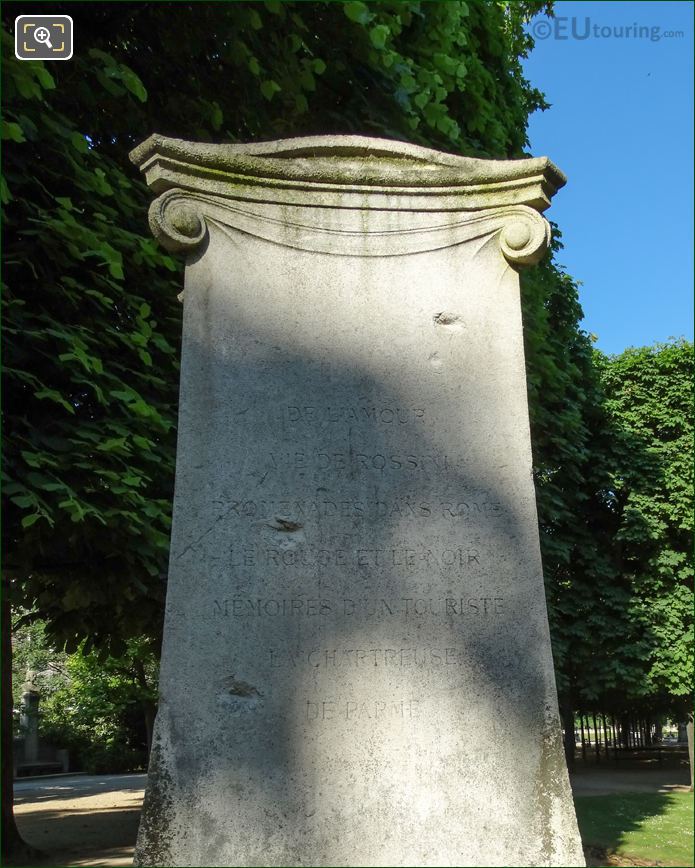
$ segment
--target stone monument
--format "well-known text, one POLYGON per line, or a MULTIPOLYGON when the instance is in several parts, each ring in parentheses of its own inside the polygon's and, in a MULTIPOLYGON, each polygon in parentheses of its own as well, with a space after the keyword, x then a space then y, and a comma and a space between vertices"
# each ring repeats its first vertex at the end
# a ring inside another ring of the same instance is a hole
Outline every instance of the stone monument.
POLYGON ((156 196, 150 211, 151 230, 167 249, 187 253, 176 486, 159 714, 135 863, 150 866, 571 866, 584 864, 563 755, 543 584, 533 484, 517 267, 536 262, 546 250, 550 227, 540 214, 565 177, 545 158, 487 162, 397 142, 349 135, 233 145, 196 144, 153 135, 130 154, 156 196))
POLYGON ((24 763, 29 765, 36 764, 39 759, 39 716, 40 694, 36 688, 34 681, 36 673, 30 670, 23 685, 23 689, 21 701, 20 724, 24 739, 23 756, 24 763))

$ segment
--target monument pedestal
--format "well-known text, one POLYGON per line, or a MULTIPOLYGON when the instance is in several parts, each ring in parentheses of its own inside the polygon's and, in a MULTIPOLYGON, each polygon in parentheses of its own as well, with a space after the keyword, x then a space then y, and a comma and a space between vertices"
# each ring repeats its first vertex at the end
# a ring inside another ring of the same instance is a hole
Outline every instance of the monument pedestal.
POLYGON ((357 137, 318 138, 249 145, 198 145, 152 136, 131 155, 157 195, 149 217, 154 234, 170 249, 187 251, 177 474, 159 713, 136 861, 139 865, 210 866, 583 865, 583 858, 562 749, 542 575, 531 461, 517 266, 535 262, 547 248, 548 224, 539 214, 564 178, 545 158, 501 163, 458 157, 395 142, 357 137))

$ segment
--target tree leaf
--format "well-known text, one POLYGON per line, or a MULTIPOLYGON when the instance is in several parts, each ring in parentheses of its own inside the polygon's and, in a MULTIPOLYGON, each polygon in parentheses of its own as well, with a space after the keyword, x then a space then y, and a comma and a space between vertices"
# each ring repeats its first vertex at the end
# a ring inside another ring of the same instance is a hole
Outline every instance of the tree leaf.
POLYGON ((359 0, 350 0, 343 3, 343 9, 345 14, 351 21, 362 24, 366 24, 374 18, 367 5, 359 0))
POLYGON ((280 92, 281 88, 274 80, 265 80, 261 83, 260 88, 261 92, 265 99, 269 101, 272 99, 275 93, 280 92))

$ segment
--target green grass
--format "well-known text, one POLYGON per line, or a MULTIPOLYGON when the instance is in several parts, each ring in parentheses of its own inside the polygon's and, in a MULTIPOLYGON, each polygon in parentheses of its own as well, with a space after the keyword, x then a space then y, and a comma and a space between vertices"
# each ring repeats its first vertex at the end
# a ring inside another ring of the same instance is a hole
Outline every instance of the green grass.
POLYGON ((674 793, 630 793, 599 796, 575 797, 575 803, 580 830, 585 846, 599 847, 621 855, 671 866, 694 866, 693 793, 678 792, 674 793))

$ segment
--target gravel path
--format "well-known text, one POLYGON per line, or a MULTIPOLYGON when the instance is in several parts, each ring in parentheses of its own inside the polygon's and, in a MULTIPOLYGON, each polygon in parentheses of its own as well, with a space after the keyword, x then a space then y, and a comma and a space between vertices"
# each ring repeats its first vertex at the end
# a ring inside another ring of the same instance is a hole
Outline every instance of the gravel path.
POLYGON ((132 865, 133 852, 146 780, 146 775, 133 775, 56 777, 15 782, 15 815, 20 833, 29 846, 43 852, 40 856, 16 864, 32 868, 36 866, 118 866, 132 865))

